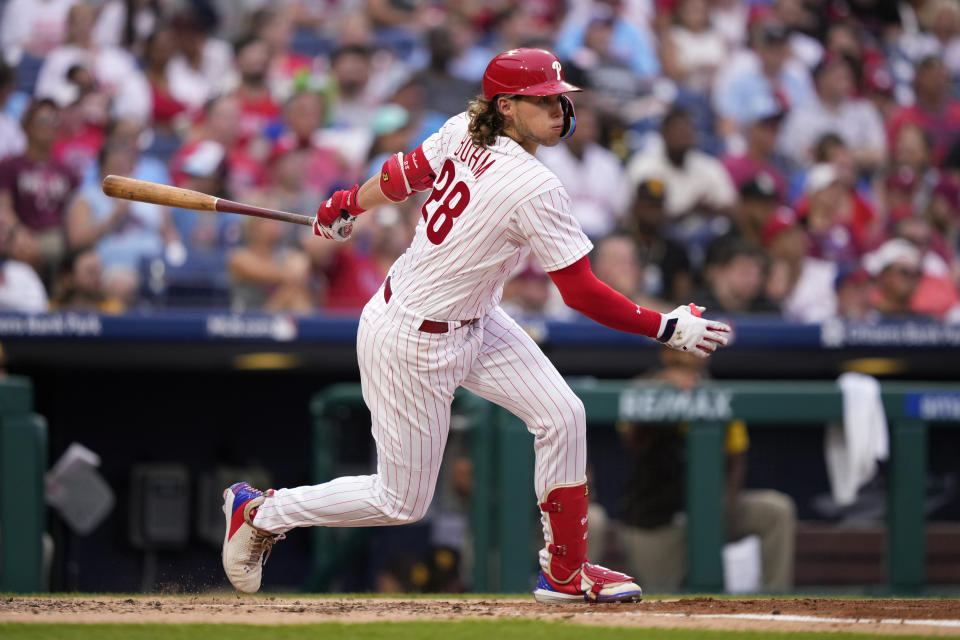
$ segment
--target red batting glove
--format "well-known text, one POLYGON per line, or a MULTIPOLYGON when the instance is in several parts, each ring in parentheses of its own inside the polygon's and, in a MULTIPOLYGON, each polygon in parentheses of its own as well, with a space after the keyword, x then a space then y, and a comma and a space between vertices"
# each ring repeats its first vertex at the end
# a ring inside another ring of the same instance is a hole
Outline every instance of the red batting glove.
POLYGON ((356 216, 366 211, 357 205, 357 196, 360 185, 355 185, 349 190, 343 190, 337 191, 319 207, 316 216, 317 222, 321 225, 329 227, 343 212, 351 216, 356 216))

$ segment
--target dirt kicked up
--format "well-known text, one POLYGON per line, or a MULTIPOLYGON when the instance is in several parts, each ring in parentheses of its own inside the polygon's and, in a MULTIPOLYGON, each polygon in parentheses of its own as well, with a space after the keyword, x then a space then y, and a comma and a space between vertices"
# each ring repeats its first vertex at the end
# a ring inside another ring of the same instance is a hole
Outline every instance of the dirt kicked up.
POLYGON ((7 597, 0 600, 0 622, 91 623, 213 623, 292 624, 323 622, 374 622, 420 620, 507 619, 540 619, 601 626, 797 631, 905 634, 960 637, 960 600, 920 599, 847 600, 811 598, 789 599, 718 599, 702 597, 671 600, 650 599, 631 605, 542 605, 530 600, 471 599, 335 598, 248 596, 222 596, 100 597, 7 597))

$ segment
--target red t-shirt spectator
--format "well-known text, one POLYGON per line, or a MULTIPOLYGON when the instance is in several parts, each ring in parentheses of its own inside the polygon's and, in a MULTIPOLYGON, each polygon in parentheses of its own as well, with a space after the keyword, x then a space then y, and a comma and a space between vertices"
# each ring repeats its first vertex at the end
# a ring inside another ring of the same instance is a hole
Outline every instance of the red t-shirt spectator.
POLYGON ((21 224, 34 232, 42 232, 62 226, 66 204, 78 185, 78 180, 68 168, 56 160, 35 161, 24 155, 0 160, 0 189, 10 193, 12 206, 21 224))
POLYGON ((328 279, 324 308, 329 311, 342 312, 359 312, 378 290, 387 274, 371 256, 358 253, 351 248, 343 248, 334 255, 327 271, 328 279))

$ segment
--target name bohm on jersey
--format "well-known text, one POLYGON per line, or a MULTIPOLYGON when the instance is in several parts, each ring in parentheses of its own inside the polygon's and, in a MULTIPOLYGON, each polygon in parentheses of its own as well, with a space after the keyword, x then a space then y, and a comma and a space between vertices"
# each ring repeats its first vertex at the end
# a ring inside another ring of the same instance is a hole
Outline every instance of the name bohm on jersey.
POLYGON ((463 163, 473 175, 476 180, 491 167, 497 159, 489 157, 492 155, 490 150, 473 144, 471 137, 466 134, 462 139, 457 149, 452 155, 453 158, 463 163))

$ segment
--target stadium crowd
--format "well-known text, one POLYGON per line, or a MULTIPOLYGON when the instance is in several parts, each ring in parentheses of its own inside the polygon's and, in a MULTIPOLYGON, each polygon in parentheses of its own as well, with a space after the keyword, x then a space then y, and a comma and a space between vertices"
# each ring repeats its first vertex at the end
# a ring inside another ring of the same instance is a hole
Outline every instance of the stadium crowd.
MULTIPOLYGON (((797 322, 915 315, 960 322, 960 82, 960 0, 490 0, 438 2, 431 0, 183 0, 0 0, 0 308, 13 310, 82 309, 112 313, 134 308, 204 307, 357 314, 412 237, 423 197, 366 214, 349 243, 323 242, 294 225, 111 200, 98 187, 104 174, 120 174, 185 187, 236 200, 311 215, 332 190, 351 185, 378 171, 387 154, 412 149, 475 96, 490 57, 514 46, 542 46, 559 54, 568 80, 587 89, 576 97, 578 133, 557 147, 540 149, 537 156, 560 177, 595 248, 592 259, 597 276, 640 303, 664 310, 694 300, 718 313, 777 313, 797 322)), ((567 312, 542 268, 531 262, 506 285, 503 305, 520 318, 563 317, 567 312)))

